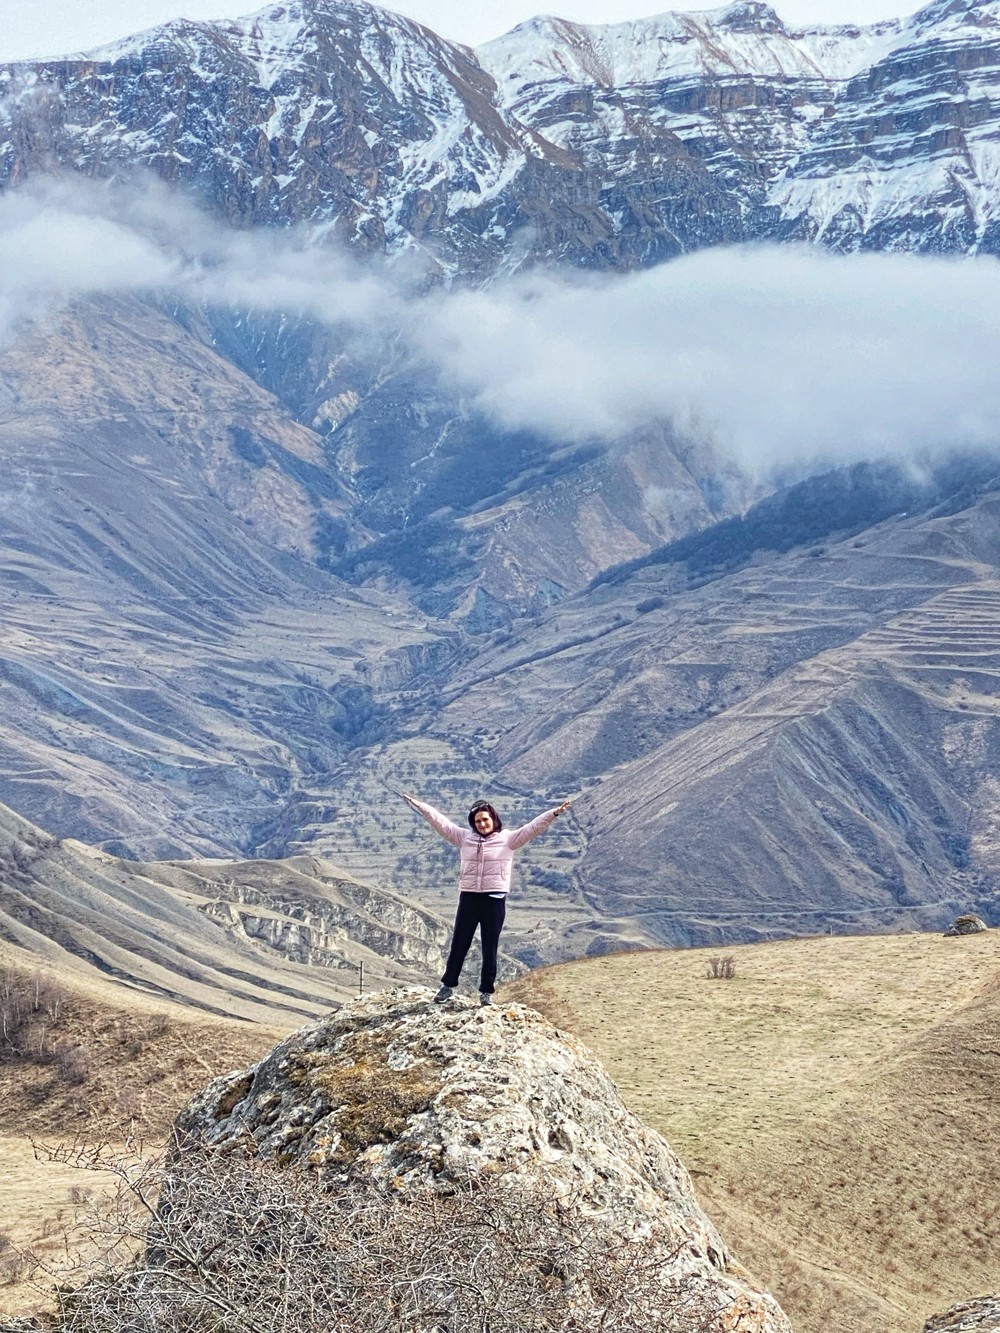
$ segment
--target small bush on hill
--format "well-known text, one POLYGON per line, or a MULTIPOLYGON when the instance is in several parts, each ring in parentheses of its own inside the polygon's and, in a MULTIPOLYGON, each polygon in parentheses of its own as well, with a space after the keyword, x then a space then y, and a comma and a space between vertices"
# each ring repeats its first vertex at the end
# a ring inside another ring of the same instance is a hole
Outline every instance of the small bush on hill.
POLYGON ((53 1035, 66 1020, 68 1011, 68 994, 62 986, 40 973, 28 974, 12 968, 0 968, 0 1061, 21 1060, 46 1060, 50 1055, 53 1035))
POLYGON ((735 959, 731 954, 724 957, 714 956, 709 959, 708 970, 708 976, 713 979, 735 979, 736 971, 735 959))

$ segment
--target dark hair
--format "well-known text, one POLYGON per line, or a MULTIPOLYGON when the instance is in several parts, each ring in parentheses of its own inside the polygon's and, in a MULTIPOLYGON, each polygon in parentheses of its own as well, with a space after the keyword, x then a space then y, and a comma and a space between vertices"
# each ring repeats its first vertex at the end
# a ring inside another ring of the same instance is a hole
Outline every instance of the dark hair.
POLYGON ((476 814, 482 811, 489 813, 493 821, 493 828, 492 832, 500 832, 502 829, 502 822, 500 816, 492 805, 485 801, 478 801, 471 808, 468 815, 468 823, 474 832, 478 832, 475 825, 475 818, 476 814))

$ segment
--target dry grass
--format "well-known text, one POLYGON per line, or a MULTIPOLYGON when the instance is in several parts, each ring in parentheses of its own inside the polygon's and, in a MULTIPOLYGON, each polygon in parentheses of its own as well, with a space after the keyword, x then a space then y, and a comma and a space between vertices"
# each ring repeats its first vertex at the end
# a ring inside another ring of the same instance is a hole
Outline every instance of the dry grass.
MULTIPOLYGON (((734 948, 735 977, 709 979, 707 951, 650 952, 572 963, 532 973, 504 991, 526 1001, 585 1039, 603 1060, 635 1112, 665 1133, 693 1173, 696 1187, 735 1252, 775 1290, 801 1333, 828 1333, 833 1309, 839 1333, 912 1333, 927 1315, 970 1295, 1000 1287, 1000 1232, 995 1201, 1000 1195, 1000 932, 958 939, 924 936, 816 939, 734 948)), ((66 1166, 36 1162, 26 1135, 49 1140, 114 1135, 132 1118, 151 1142, 158 1142, 176 1111, 209 1077, 252 1062, 288 1029, 215 1018, 150 997, 104 981, 73 978, 59 1039, 89 1051, 87 1079, 68 1085, 47 1063, 0 1063, 0 1234, 52 1258, 62 1243, 62 1227, 93 1180, 66 1166)), ((39 1294, 22 1283, 0 1287, 0 1311, 23 1313, 40 1307, 39 1294)))
POLYGON ((708 979, 707 950, 629 954, 557 966, 525 977, 504 992, 533 1005, 586 1040, 610 1070, 631 1109, 663 1132, 692 1171, 700 1196, 735 1251, 778 1294, 799 1333, 828 1333, 831 1310, 837 1309, 837 1333, 912 1333, 928 1315, 960 1299, 1000 1287, 1000 1101, 1000 931, 956 939, 925 935, 801 940, 736 948, 733 980, 708 979))
MULTIPOLYGON (((45 968, 45 975, 56 979, 66 998, 58 1023, 47 1036, 48 1052, 26 1057, 0 1050, 0 1313, 34 1313, 45 1306, 44 1283, 33 1287, 27 1268, 16 1260, 17 1251, 30 1251, 51 1262, 79 1239, 67 1242, 66 1230, 92 1190, 102 1188, 102 1180, 66 1164, 36 1160, 31 1141, 115 1140, 132 1131, 157 1149, 179 1108, 212 1077, 255 1061, 288 1031, 288 1025, 271 1028, 232 1019, 207 1017, 202 1013, 106 982, 45 968), (82 1053, 69 1079, 60 1061, 49 1058, 53 1047, 82 1053)), ((25 967, 28 960, 7 949, 0 963, 25 967)))

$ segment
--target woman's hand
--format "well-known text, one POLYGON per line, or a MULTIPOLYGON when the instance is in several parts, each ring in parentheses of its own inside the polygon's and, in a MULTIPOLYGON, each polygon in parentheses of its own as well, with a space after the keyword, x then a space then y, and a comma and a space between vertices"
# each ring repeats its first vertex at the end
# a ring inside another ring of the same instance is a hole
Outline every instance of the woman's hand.
POLYGON ((559 816, 571 807, 572 802, 569 800, 565 800, 555 811, 555 815, 559 816))

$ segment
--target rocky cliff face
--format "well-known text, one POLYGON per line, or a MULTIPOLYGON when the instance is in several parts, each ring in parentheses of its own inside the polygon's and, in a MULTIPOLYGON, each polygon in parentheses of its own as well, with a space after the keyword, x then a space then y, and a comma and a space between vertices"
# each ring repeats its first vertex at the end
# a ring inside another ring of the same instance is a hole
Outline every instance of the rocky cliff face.
POLYGON ((680 247, 711 242, 692 233, 693 222, 709 199, 687 198, 677 187, 676 161, 690 154, 726 197, 726 238, 805 239, 845 250, 864 248, 962 252, 997 249, 995 161, 998 135, 994 95, 1000 73, 1000 34, 997 5, 989 0, 938 1, 909 18, 870 25, 799 29, 785 25, 767 4, 742 0, 723 9, 693 14, 674 13, 626 24, 592 27, 550 19, 536 19, 481 49, 479 56, 496 78, 505 105, 526 124, 582 160, 603 163, 605 199, 614 202, 616 226, 626 234, 646 236, 650 259, 663 256, 651 238, 668 234, 678 213, 683 218, 680 247))
POLYGON ((488 1009, 429 1005, 430 992, 390 991, 347 1006, 332 1018, 289 1037, 255 1068, 215 1081, 181 1114, 176 1127, 182 1154, 198 1147, 220 1153, 245 1144, 276 1168, 297 1163, 315 1172, 319 1181, 360 1180, 401 1199, 427 1188, 445 1195, 480 1179, 502 1177, 512 1192, 521 1184, 535 1186, 558 1207, 571 1205, 622 1244, 650 1243, 666 1258, 661 1313, 667 1328, 685 1310, 704 1317, 704 1329, 775 1333, 789 1326, 773 1299, 754 1285, 730 1254, 695 1199, 686 1171, 664 1140, 628 1112, 601 1066, 580 1044, 519 1004, 488 1009))
POLYGON ((986 1296, 958 1304, 928 1320, 924 1328, 924 1333, 993 1333, 1000 1328, 1000 1296, 986 1296))
POLYGON ((994 106, 1000 56, 997 0, 936 0, 911 18, 861 27, 791 28, 760 0, 739 0, 723 9, 598 27, 536 19, 476 51, 440 39, 423 26, 368 4, 297 0, 237 21, 171 24, 80 58, 9 67, 0 74, 0 180, 14 185, 55 166, 100 177, 139 166, 194 189, 221 215, 240 224, 305 222, 362 250, 417 251, 438 272, 487 275, 535 258, 598 267, 635 267, 706 245, 746 239, 801 237, 840 247, 995 251, 994 183, 997 130, 994 106))
MULTIPOLYGON (((375 888, 341 872, 334 865, 309 857, 289 857, 280 862, 250 861, 212 868, 182 863, 170 868, 192 891, 199 910, 237 936, 261 945, 288 961, 340 971, 339 984, 352 989, 361 961, 366 965, 370 985, 384 984, 390 973, 436 977, 443 968, 451 938, 450 923, 418 903, 375 888)), ((510 980, 524 969, 512 957, 500 954, 500 980, 510 980)), ((478 965, 478 943, 467 964, 470 975, 478 965)), ((165 875, 167 867, 152 867, 152 874, 165 875)))
POLYGON ((496 269, 503 256, 507 227, 539 211, 540 196, 511 186, 515 176, 539 174, 549 185, 551 211, 565 219, 587 210, 587 200, 575 200, 576 163, 498 108, 492 79, 468 49, 442 40, 421 25, 368 4, 296 0, 241 20, 210 24, 179 21, 80 59, 9 68, 5 73, 6 140, 1 151, 3 180, 16 184, 59 163, 98 177, 137 166, 149 167, 168 182, 191 186, 229 221, 247 223, 314 222, 347 244, 369 251, 415 244, 433 265, 496 269))

